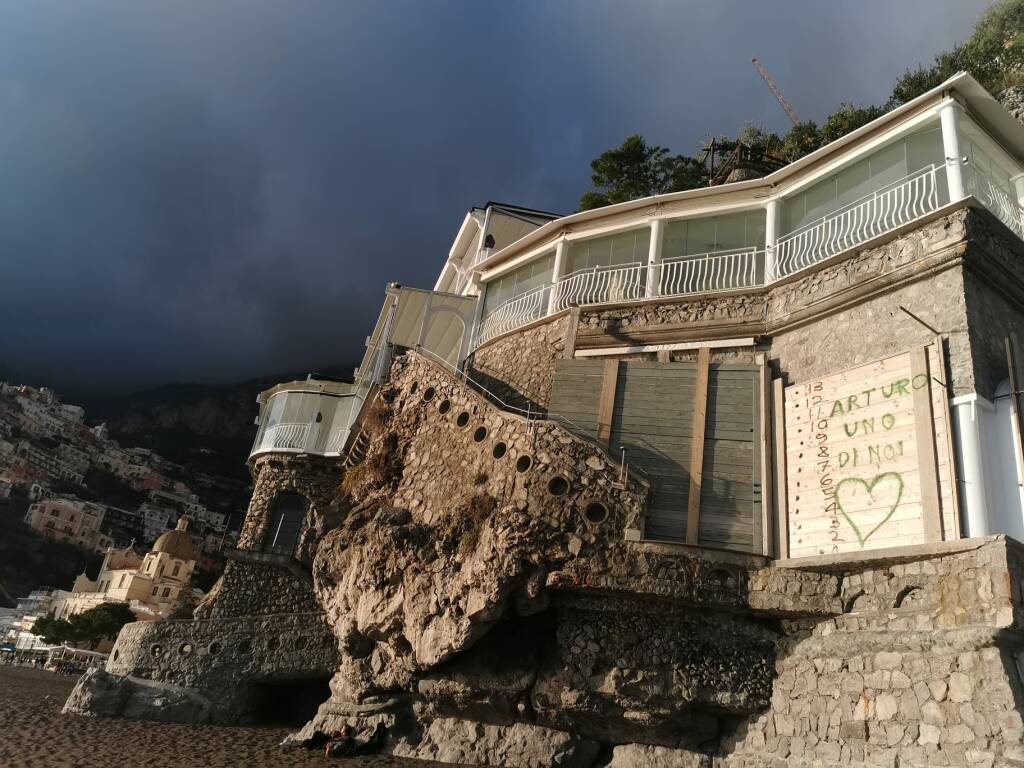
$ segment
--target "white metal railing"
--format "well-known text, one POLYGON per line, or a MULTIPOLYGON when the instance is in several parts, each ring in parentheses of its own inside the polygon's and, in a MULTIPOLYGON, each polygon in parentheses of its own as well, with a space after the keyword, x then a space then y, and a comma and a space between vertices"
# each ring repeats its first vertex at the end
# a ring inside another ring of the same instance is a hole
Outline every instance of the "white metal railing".
MULTIPOLYGON (((583 270, 506 301, 483 318, 474 346, 479 346, 496 337, 574 305, 581 306, 653 298, 655 289, 660 297, 669 297, 764 286, 789 276, 917 220, 933 212, 949 201, 945 166, 933 164, 885 186, 778 239, 774 246, 766 249, 741 249, 668 259, 654 266, 641 263, 583 270), (648 281, 648 270, 657 270, 648 281)), ((964 166, 965 189, 1024 240, 1024 209, 1011 193, 981 170, 964 166)))
POLYGON ((310 427, 308 422, 300 423, 281 423, 267 428, 264 432, 258 448, 252 453, 274 450, 301 450, 305 449, 310 427))
POLYGON ((938 166, 930 166, 879 189, 779 239, 775 247, 774 272, 765 276, 768 282, 788 276, 908 223, 940 207, 939 174, 945 170, 938 166))
POLYGON ((549 305, 552 285, 545 285, 506 301, 489 314, 482 320, 476 342, 477 347, 497 336, 549 315, 549 305))
POLYGON ((655 268, 659 270, 658 283, 659 295, 668 297, 696 293, 714 292, 759 286, 763 281, 764 251, 755 249, 737 249, 667 259, 655 268))
POLYGON ((975 197, 998 218, 1024 240, 1024 210, 1007 190, 997 184, 991 176, 974 166, 964 166, 964 173, 966 193, 975 197))
POLYGON ((646 292, 646 264, 636 262, 631 264, 615 266, 599 266, 577 271, 562 278, 554 288, 554 296, 551 311, 560 311, 574 305, 581 306, 643 299, 646 292))

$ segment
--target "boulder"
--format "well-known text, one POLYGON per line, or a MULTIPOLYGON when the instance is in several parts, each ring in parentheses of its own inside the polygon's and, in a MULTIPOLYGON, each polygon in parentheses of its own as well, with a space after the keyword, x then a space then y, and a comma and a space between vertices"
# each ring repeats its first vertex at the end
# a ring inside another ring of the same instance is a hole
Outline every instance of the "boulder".
POLYGON ((115 717, 184 723, 207 723, 211 721, 212 706, 210 700, 193 689, 143 679, 109 674, 100 668, 86 672, 78 682, 63 707, 62 713, 92 716, 115 717))
POLYGON ((596 758, 599 750, 598 744, 566 732, 522 723, 505 726, 487 724, 450 718, 441 718, 430 723, 417 746, 406 743, 390 752, 397 756, 468 765, 501 766, 505 768, 589 768, 596 758))
POLYGON ((614 747, 611 761, 606 768, 710 768, 712 761, 710 756, 685 750, 639 744, 628 744, 614 747))

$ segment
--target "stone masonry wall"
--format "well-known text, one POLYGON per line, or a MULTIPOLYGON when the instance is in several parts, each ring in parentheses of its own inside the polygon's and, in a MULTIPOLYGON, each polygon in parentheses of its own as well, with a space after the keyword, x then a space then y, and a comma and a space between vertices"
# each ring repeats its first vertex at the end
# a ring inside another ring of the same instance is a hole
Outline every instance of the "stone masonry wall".
POLYGON ((733 739, 722 746, 722 766, 808 766, 1012 766, 1024 761, 1021 682, 1016 661, 1024 649, 1021 594, 1021 546, 999 538, 971 547, 959 542, 960 550, 903 562, 848 565, 841 575, 846 614, 825 621, 784 623, 788 637, 780 643, 771 707, 742 726, 733 739))
POLYGON ((239 549, 258 549, 266 536, 266 529, 274 499, 282 491, 293 491, 304 497, 308 503, 307 515, 296 549, 296 559, 309 564, 315 552, 316 544, 327 530, 337 524, 338 514, 333 505, 343 474, 339 460, 288 454, 274 453, 260 456, 253 460, 254 488, 238 543, 239 549))
POLYGON ((207 620, 136 622, 122 629, 108 659, 106 670, 109 674, 137 678, 193 689, 208 700, 213 719, 220 722, 240 722, 247 719, 253 684, 258 682, 287 681, 329 676, 337 666, 337 645, 320 612, 207 620))
POLYGON ((555 361, 563 356, 569 317, 564 315, 517 333, 510 334, 484 346, 472 353, 470 375, 477 378, 503 400, 513 406, 525 408, 528 402, 535 408, 546 408, 549 403, 555 361))
MULTIPOLYGON (((1024 264, 1024 246, 1013 236, 1007 236, 1004 226, 986 213, 970 218, 968 222, 971 243, 965 278, 968 328, 977 392, 984 397, 992 399, 995 387, 1008 376, 1004 339, 1009 335, 1017 334, 1019 344, 1024 344, 1024 287, 1021 282, 1024 264)), ((1024 347, 1018 353, 1024 356, 1024 347)))

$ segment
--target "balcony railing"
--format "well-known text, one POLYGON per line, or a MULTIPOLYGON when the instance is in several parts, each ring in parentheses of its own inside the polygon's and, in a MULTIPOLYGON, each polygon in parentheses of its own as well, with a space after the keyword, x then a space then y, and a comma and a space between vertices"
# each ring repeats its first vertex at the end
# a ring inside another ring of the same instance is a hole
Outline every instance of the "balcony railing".
POLYGON ((938 174, 941 168, 930 166, 869 194, 779 239, 775 247, 774 273, 768 276, 768 282, 786 277, 911 222, 938 208, 940 204, 938 174))
POLYGON ((305 448, 310 428, 309 423, 281 423, 266 429, 263 434, 258 447, 254 449, 252 453, 280 450, 289 451, 300 451, 305 448))
POLYGON ((581 306, 643 299, 645 297, 647 266, 641 262, 618 266, 596 267, 571 273, 557 283, 551 311, 560 311, 574 305, 581 306))
POLYGON ((991 176, 973 166, 968 166, 963 169, 967 194, 973 195, 989 210, 1017 235, 1024 240, 1024 210, 1007 191, 995 183, 991 176))
POLYGON ((740 250, 714 252, 695 256, 686 256, 665 260, 657 267, 660 273, 659 294, 663 296, 672 296, 723 291, 754 287, 760 284, 763 275, 764 251, 755 249, 738 249, 740 250))
MULTIPOLYGON (((933 165, 895 181, 779 239, 772 248, 726 250, 669 259, 657 264, 634 263, 622 266, 599 267, 573 273, 552 284, 544 285, 506 301, 483 318, 475 342, 476 346, 575 304, 581 306, 664 297, 675 297, 761 287, 792 275, 910 223, 940 208, 948 199, 945 184, 945 168, 933 165), (656 270, 651 281, 649 271, 656 270)), ((1024 211, 998 186, 979 174, 973 194, 1024 239, 1024 211)))

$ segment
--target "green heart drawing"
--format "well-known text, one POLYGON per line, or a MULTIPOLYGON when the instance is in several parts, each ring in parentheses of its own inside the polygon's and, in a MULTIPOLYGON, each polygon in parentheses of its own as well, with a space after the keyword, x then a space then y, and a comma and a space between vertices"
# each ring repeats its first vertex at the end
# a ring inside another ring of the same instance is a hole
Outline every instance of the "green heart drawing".
POLYGON ((870 480, 865 480, 861 478, 847 478, 837 483, 835 490, 835 499, 841 513, 855 534, 862 549, 870 537, 875 533, 892 517, 902 498, 904 487, 904 482, 901 475, 895 472, 887 472, 878 475, 870 480), (841 491, 845 486, 856 485, 863 486, 871 501, 875 501, 875 487, 887 480, 895 483, 895 500, 883 517, 872 529, 864 535, 851 517, 852 510, 848 512, 843 503, 841 491))

